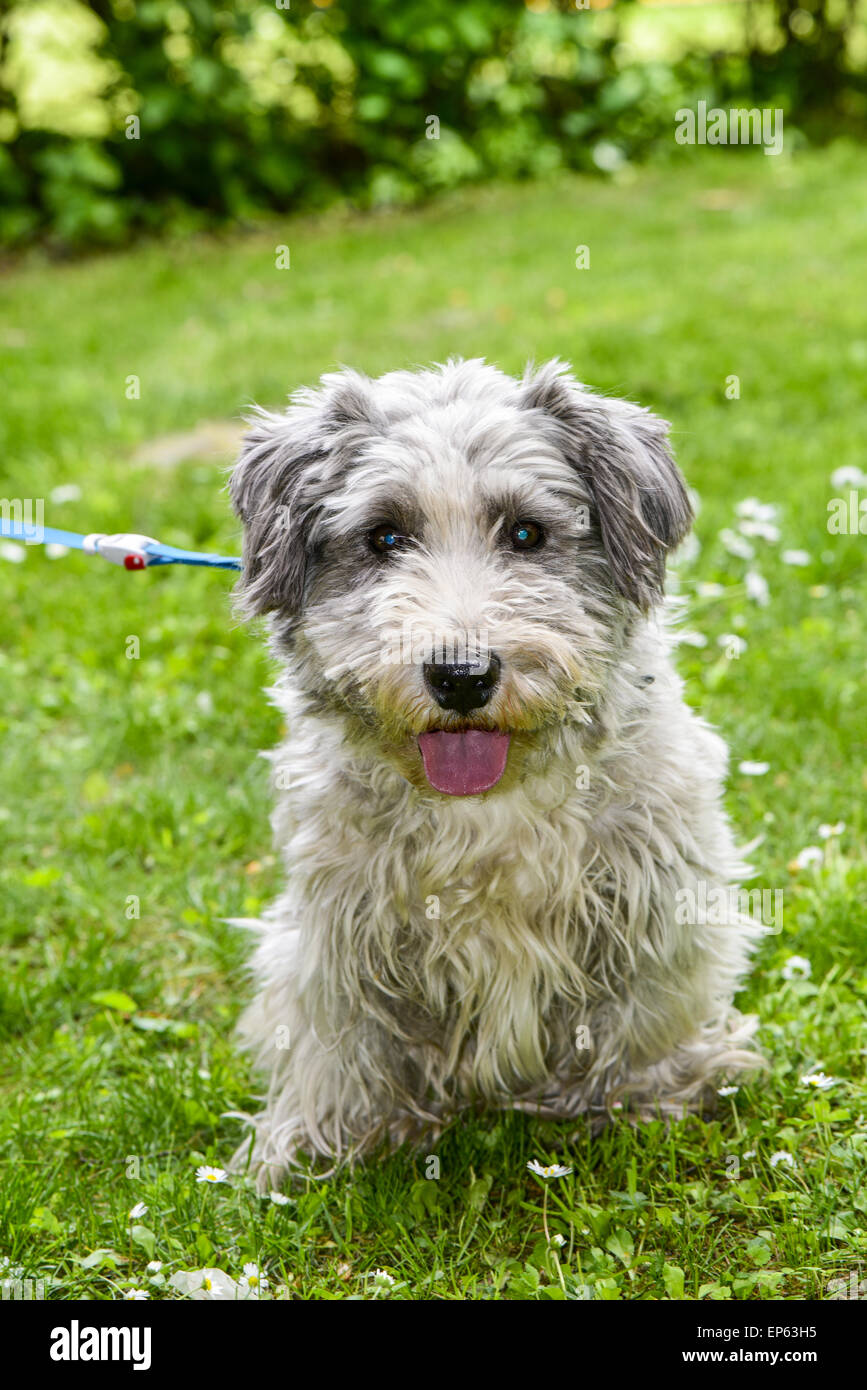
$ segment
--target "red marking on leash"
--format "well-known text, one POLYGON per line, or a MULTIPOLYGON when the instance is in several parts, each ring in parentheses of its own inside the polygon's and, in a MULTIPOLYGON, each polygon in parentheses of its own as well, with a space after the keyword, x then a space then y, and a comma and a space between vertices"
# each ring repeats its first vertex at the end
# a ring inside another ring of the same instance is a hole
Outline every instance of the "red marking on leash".
POLYGON ((139 554, 129 554, 124 557, 124 567, 129 570, 141 569, 145 567, 145 560, 143 556, 139 554))

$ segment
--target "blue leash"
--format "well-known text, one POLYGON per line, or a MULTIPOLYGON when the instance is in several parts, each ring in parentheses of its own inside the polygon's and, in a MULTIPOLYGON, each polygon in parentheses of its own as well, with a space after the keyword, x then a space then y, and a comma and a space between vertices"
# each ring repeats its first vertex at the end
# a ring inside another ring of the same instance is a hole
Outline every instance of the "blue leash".
POLYGON ((222 569, 241 570, 241 559, 179 549, 162 543, 153 538, 135 533, 120 533, 112 535, 101 533, 81 534, 0 518, 0 537, 19 540, 29 544, 56 544, 98 555, 112 563, 128 570, 137 570, 162 565, 179 564, 222 569))

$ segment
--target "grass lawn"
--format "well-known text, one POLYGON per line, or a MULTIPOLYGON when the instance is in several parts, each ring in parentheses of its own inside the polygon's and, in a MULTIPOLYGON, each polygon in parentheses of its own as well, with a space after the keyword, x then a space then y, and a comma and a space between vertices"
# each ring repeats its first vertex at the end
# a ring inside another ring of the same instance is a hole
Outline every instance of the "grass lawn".
POLYGON ((717 149, 616 185, 580 179, 466 192, 414 213, 282 223, 243 240, 195 240, 63 265, 30 260, 0 279, 2 493, 46 500, 45 523, 79 531, 137 529, 182 546, 236 551, 239 537, 221 486, 229 454, 171 461, 160 436, 235 417, 253 399, 272 405, 340 360, 374 373, 450 355, 484 355, 511 370, 558 353, 591 385, 638 399, 670 418, 680 464, 700 496, 699 551, 678 564, 678 585, 691 600, 680 662, 689 697, 723 731, 733 751, 728 803, 742 841, 758 838, 753 886, 784 890, 783 931, 766 936, 741 1006, 759 1013, 770 1072, 721 1100, 716 1121, 612 1128, 599 1138, 511 1113, 461 1121, 438 1145, 439 1178, 424 1154, 398 1153, 375 1167, 291 1191, 280 1205, 241 1183, 197 1184, 197 1165, 225 1163, 242 1131, 225 1113, 254 1105, 255 1082, 233 1043, 233 1024, 245 992, 245 936, 222 919, 256 914, 279 888, 270 842, 266 764, 255 755, 278 739, 278 719, 261 692, 270 675, 260 640, 229 617, 230 575, 181 569, 128 575, 96 560, 2 548, 0 602, 2 1045, 0 1081, 0 1255, 59 1298, 116 1299, 131 1287, 174 1298, 173 1272, 259 1264, 280 1296, 302 1298, 800 1299, 827 1296, 829 1282, 863 1270, 867 1246, 865 731, 865 537, 827 533, 832 471, 867 457, 863 251, 867 234, 867 160, 849 147, 791 160, 717 149), (777 506, 780 540, 753 538, 754 561, 732 555, 721 537, 745 497, 777 506), (548 1185, 546 1245, 540 1182, 525 1169, 530 1158, 572 1164, 575 1173, 548 1185), (748 569, 768 581, 767 604, 747 592, 748 569), (817 1068, 836 1080, 827 1090, 801 1081, 817 1068), (291 270, 275 268, 277 245, 290 246, 291 270), (590 269, 575 269, 576 245, 590 247, 590 269), (806 564, 784 564, 783 551, 807 551, 806 564), (739 771, 741 762, 770 765, 760 776, 739 771))

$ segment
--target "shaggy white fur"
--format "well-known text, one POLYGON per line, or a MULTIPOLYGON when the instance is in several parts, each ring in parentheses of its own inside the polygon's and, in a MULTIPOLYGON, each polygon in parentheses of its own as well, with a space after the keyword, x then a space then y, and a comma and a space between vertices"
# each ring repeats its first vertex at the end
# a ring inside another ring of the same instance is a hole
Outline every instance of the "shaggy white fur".
POLYGON ((233 499, 245 523, 245 570, 239 597, 249 613, 271 612, 271 642, 283 670, 272 696, 285 715, 289 736, 272 757, 278 799, 273 828, 286 867, 287 889, 260 923, 253 967, 258 990, 240 1028, 268 1082, 267 1099, 235 1161, 251 1158, 263 1186, 277 1181, 299 1153, 338 1163, 390 1143, 429 1137, 464 1107, 482 1104, 564 1116, 607 1116, 618 1102, 639 1115, 675 1114, 707 1104, 720 1075, 761 1063, 747 1045, 755 1024, 731 1007, 760 926, 736 912, 721 922, 678 920, 678 890, 734 885, 743 872, 721 802, 727 755, 721 739, 684 704, 661 614, 664 556, 689 530, 690 506, 659 421, 635 406, 590 394, 556 361, 517 382, 478 360, 418 373, 392 373, 375 382, 351 372, 324 378, 319 391, 300 393, 284 416, 260 413, 232 479, 233 499), (488 791, 463 795, 435 790, 419 750, 420 734, 509 734, 506 771, 488 791), (496 655, 498 675, 488 699, 469 711, 443 707, 430 675, 440 647, 453 639, 479 671, 496 655), (524 550, 529 518, 543 539, 524 550))

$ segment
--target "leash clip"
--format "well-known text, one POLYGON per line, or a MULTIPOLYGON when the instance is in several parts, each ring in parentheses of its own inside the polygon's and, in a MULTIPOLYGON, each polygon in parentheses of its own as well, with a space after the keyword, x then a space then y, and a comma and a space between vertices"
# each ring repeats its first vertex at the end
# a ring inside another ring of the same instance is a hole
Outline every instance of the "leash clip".
POLYGON ((151 561, 147 547, 158 544, 155 538, 135 533, 119 533, 111 535, 100 533, 89 533, 84 539, 82 548, 86 553, 99 555, 115 565, 131 570, 145 569, 151 561))

